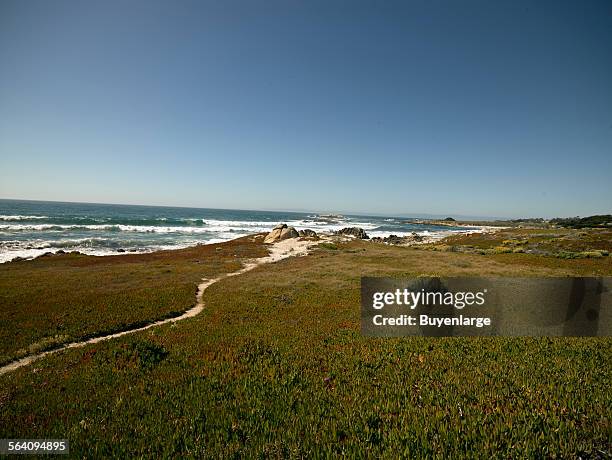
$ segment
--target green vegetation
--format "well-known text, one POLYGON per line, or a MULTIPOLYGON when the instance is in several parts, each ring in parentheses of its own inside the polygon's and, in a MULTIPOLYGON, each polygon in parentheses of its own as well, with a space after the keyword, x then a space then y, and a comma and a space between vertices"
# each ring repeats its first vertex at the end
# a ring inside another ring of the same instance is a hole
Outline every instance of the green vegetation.
POLYGON ((551 219, 550 224, 557 225, 563 227, 574 228, 578 229, 581 228, 612 227, 612 215, 596 215, 582 218, 578 217, 568 218, 559 218, 551 219))
POLYGON ((432 219, 416 220, 417 223, 422 223, 444 225, 450 225, 450 224, 466 226, 489 226, 498 227, 543 229, 560 227, 580 229, 581 228, 610 228, 612 225, 612 215, 597 215, 582 218, 578 217, 566 218, 555 218, 548 221, 541 218, 526 218, 486 221, 456 221, 449 217, 442 220, 432 219))
POLYGON ((154 321, 178 315, 194 305, 196 288, 202 277, 210 277, 235 270, 241 266, 240 257, 261 257, 267 250, 247 238, 222 245, 201 246, 175 251, 166 251, 150 254, 97 257, 69 254, 41 258, 30 261, 4 264, 0 266, 0 364, 29 354, 54 348, 62 344, 145 325, 154 321))
MULTIPOLYGON (((593 273, 612 274, 611 257, 566 259, 523 253, 492 253, 485 256, 453 250, 434 251, 355 241, 335 244, 336 249, 317 248, 311 256, 284 260, 214 284, 204 294, 206 305, 202 314, 184 321, 48 357, 0 378, 0 436, 4 438, 35 437, 69 438, 73 457, 183 457, 230 458, 328 457, 342 455, 349 457, 510 458, 604 458, 612 448, 610 440, 612 341, 608 338, 430 338, 376 339, 362 337, 359 328, 360 276, 462 275, 521 276, 567 275, 593 273)), ((469 241, 481 249, 530 247, 534 235, 519 231, 479 246, 474 238, 469 241), (530 241, 526 244, 502 244, 503 240, 530 241)), ((31 272, 55 266, 51 257, 31 272)), ((266 252, 253 243, 246 252, 266 252)), ((461 248, 457 243, 446 243, 447 248, 461 248)))
MULTIPOLYGON (((444 251, 451 246, 455 252, 490 255, 510 253, 535 255, 539 257, 534 259, 536 264, 542 264, 542 256, 566 259, 597 258, 608 257, 612 248, 612 229, 585 229, 581 230, 569 229, 523 229, 511 228, 489 233, 458 234, 436 243, 422 246, 423 249, 444 251)), ((524 258, 521 263, 529 263, 529 258, 524 258)))
POLYGON ((110 364, 117 369, 122 369, 128 367, 136 367, 142 370, 150 370, 167 357, 168 353, 163 346, 148 341, 140 340, 121 344, 121 346, 112 348, 112 354, 105 355, 101 353, 96 355, 96 362, 99 364, 110 364))

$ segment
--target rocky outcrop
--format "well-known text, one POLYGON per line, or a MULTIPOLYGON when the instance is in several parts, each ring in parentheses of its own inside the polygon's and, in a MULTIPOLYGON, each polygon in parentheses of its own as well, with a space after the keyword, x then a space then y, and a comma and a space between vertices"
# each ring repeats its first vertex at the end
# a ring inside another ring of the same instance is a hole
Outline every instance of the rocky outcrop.
POLYGON ((365 231, 365 230, 359 227, 347 227, 335 232, 337 233, 335 234, 352 236, 359 239, 369 239, 369 237, 365 231))
POLYGON ((404 236, 392 235, 383 238, 379 237, 375 237, 371 239, 372 242, 376 242, 394 245, 401 245, 405 244, 418 243, 423 241, 424 239, 423 237, 414 232, 409 236, 404 236))
POLYGON ((291 238, 295 238, 299 237, 297 230, 293 227, 289 227, 285 224, 278 224, 264 239, 264 243, 272 243, 283 240, 291 238))
POLYGON ((317 236, 316 232, 310 229, 303 229, 305 230, 301 230, 298 232, 300 237, 317 237, 317 236))

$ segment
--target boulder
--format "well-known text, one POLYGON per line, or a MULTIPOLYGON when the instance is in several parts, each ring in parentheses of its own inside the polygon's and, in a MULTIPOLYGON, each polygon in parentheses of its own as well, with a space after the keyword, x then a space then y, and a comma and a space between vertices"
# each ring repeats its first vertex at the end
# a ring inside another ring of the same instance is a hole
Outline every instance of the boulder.
POLYGON ((294 227, 289 227, 285 224, 278 224, 264 239, 264 243, 274 243, 274 242, 291 238, 295 238, 299 237, 299 233, 297 231, 294 227))
POLYGON ((355 237, 361 239, 369 239, 369 237, 365 231, 365 230, 359 227, 347 227, 338 231, 337 234, 342 235, 347 235, 355 237))
POLYGON ((375 237, 370 240, 373 242, 384 243, 386 244, 399 245, 422 242, 425 239, 420 235, 414 232, 409 236, 399 236, 393 234, 383 238, 379 237, 375 237))
POLYGON ((405 238, 393 234, 383 239, 383 243, 384 242, 388 244, 397 245, 405 243, 405 238))
POLYGON ((287 228, 287 224, 280 224, 276 226, 275 226, 272 231, 268 233, 264 239, 264 243, 272 243, 279 240, 280 238, 281 233, 283 229, 287 228))
POLYGON ((420 242, 422 242, 424 239, 424 237, 416 233, 417 232, 412 232, 412 237, 413 241, 420 242))
POLYGON ((317 236, 316 232, 310 229, 303 229, 305 230, 301 230, 298 232, 300 237, 315 237, 317 236))
POLYGON ((280 237, 279 239, 282 240, 291 238, 295 238, 299 237, 299 234, 297 230, 293 227, 286 227, 281 230, 280 237))

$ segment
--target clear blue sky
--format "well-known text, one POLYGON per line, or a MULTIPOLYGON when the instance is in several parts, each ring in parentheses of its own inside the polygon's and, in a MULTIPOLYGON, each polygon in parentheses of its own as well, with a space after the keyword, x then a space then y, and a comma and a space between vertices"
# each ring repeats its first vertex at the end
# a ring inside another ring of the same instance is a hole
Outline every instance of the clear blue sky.
POLYGON ((612 1, 404 1, 400 2, 314 1, 40 1, 4 0, 0 2, 0 198, 15 198, 232 208, 496 216, 583 215, 612 212, 612 1))

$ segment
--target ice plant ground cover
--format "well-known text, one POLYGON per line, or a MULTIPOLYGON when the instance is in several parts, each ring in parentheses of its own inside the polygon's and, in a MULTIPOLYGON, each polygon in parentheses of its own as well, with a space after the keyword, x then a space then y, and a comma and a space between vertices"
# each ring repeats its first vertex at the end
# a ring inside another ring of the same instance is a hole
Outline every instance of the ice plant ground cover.
MULTIPOLYGON (((0 377, 0 435, 5 438, 31 437, 68 438, 73 456, 129 455, 200 456, 218 458, 264 456, 280 457, 345 454, 351 456, 399 456, 578 457, 605 458, 610 449, 612 342, 609 338, 431 338, 371 339, 359 333, 360 276, 527 276, 612 274, 612 257, 567 259, 528 253, 464 253, 444 249, 418 249, 355 241, 323 244, 307 256, 286 259, 216 283, 204 292, 205 310, 193 319, 51 356, 0 377)), ((14 301, 7 302, 6 292, 30 292, 33 275, 47 271, 46 308, 71 310, 63 291, 62 265, 78 264, 82 274, 95 270, 99 280, 119 270, 112 258, 92 259, 82 256, 56 256, 2 266, 3 320, 27 330, 39 304, 28 303, 28 316, 16 310, 9 316, 3 314, 14 301)), ((208 247, 207 257, 168 255, 167 269, 195 277, 189 289, 194 295, 197 264, 200 273, 237 270, 246 259, 265 254, 266 249, 257 242, 241 240, 208 247)), ((124 284, 106 284, 108 292, 98 291, 100 302, 126 294, 152 275, 145 269, 156 265, 143 261, 131 275, 124 273, 124 284)), ((107 327, 123 306, 109 301, 110 315, 82 315, 83 328, 107 327)), ((182 279, 161 278, 146 289, 152 297, 182 279)), ((170 302, 158 312, 142 314, 143 320, 180 308, 170 302)), ((4 353, 10 353, 12 340, 3 339, 4 353)), ((31 336, 43 339, 44 325, 31 336)), ((518 229, 515 239, 525 237, 518 229)))

